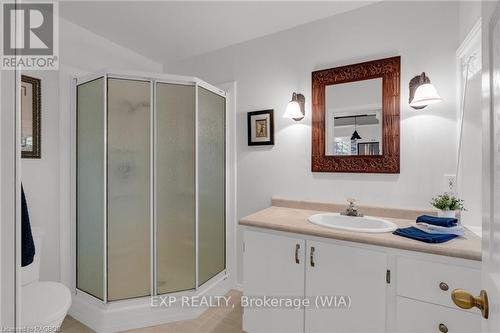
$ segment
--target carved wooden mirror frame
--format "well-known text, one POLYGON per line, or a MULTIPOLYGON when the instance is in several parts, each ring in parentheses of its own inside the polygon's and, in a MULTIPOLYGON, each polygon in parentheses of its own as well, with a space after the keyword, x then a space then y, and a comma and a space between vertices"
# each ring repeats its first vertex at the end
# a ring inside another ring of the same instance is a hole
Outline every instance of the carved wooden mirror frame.
POLYGON ((359 173, 400 173, 400 56, 388 58, 339 67, 312 72, 312 172, 336 172, 359 173), (365 80, 382 78, 382 155, 364 155, 342 156, 326 155, 325 146, 325 96, 326 86, 357 81, 365 80))
MULTIPOLYGON (((32 150, 24 150, 20 153, 22 158, 28 158, 41 159, 41 80, 37 78, 29 77, 31 76, 21 75, 21 81, 32 86, 32 98, 29 102, 29 106, 28 111, 31 107, 32 116, 31 119, 32 123, 29 125, 32 129, 32 150)), ((23 85, 21 88, 21 94, 25 94, 23 95, 26 96, 26 87, 23 85)), ((21 103, 21 113, 27 112, 25 107, 23 107, 23 103, 21 103)), ((25 126, 24 122, 21 127, 25 126)), ((20 100, 24 100, 23 96, 20 100)))

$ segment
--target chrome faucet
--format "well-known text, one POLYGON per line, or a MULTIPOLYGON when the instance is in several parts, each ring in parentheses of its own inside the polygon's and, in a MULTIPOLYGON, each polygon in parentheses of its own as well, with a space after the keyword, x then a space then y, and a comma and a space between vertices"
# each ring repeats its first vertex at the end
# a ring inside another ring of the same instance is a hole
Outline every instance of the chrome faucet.
POLYGON ((358 209, 355 204, 356 200, 354 199, 348 199, 349 204, 345 211, 340 213, 341 215, 357 217, 362 217, 363 215, 358 212, 358 209))

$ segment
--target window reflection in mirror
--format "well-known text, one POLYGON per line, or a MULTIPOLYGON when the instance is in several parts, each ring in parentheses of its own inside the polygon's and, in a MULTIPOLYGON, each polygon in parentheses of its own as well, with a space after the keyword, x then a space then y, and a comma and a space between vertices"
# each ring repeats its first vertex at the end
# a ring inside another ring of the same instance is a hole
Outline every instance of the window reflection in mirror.
POLYGON ((326 86, 325 97, 325 109, 326 113, 325 132, 325 143, 326 155, 333 155, 337 156, 344 155, 382 155, 382 78, 373 79, 326 86))

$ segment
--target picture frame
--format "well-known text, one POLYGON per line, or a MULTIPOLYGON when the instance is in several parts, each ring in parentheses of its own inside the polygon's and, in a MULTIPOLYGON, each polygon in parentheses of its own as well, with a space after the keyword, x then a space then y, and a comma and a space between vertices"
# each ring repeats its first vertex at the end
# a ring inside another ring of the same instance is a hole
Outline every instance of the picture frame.
POLYGON ((267 110, 247 112, 247 122, 248 142, 248 146, 274 145, 274 119, 273 115, 274 111, 272 108, 267 110))
POLYGON ((21 157, 39 159, 41 158, 41 79, 23 75, 21 77, 21 157))

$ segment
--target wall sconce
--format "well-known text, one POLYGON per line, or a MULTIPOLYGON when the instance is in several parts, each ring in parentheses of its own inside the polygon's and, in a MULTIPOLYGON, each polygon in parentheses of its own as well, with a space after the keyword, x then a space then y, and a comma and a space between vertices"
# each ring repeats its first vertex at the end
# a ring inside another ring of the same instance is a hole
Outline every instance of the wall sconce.
POLYGON ((283 116, 285 118, 290 118, 296 120, 294 121, 299 121, 303 119, 305 116, 305 99, 304 95, 300 94, 298 94, 294 92, 292 95, 292 99, 288 104, 286 108, 286 110, 283 116))
POLYGON ((409 84, 409 92, 410 90, 409 102, 410 106, 415 109, 422 109, 429 105, 439 103, 443 100, 438 94, 436 89, 431 83, 430 79, 422 71, 422 74, 414 77, 409 84))

